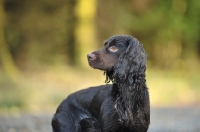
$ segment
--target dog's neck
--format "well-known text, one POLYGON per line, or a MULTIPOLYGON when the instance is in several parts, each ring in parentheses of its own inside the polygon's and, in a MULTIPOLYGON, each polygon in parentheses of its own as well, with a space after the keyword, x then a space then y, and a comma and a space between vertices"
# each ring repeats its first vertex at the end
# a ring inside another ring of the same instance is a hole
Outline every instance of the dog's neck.
POLYGON ((143 110, 143 107, 145 107, 147 102, 145 102, 145 99, 148 95, 148 93, 146 85, 145 72, 143 73, 136 73, 127 75, 125 79, 115 78, 113 80, 113 87, 112 92, 114 97, 116 98, 115 107, 119 115, 119 120, 128 126, 133 125, 136 123, 136 119, 139 111, 143 110))

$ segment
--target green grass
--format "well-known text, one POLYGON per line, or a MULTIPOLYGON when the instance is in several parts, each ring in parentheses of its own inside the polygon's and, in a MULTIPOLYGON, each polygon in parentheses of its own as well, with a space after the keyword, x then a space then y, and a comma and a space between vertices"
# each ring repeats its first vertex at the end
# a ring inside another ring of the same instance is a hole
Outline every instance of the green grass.
MULTIPOLYGON (((0 113, 8 114, 24 112, 54 112, 59 104, 66 96, 75 91, 92 86, 104 84, 105 77, 102 71, 96 70, 90 68, 86 69, 74 68, 62 65, 56 65, 52 66, 42 66, 34 68, 30 68, 23 72, 23 76, 15 83, 9 80, 4 73, 0 69, 0 113)), ((176 72, 172 72, 160 70, 153 69, 149 68, 147 71, 147 86, 149 87, 150 97, 151 106, 156 107, 166 107, 171 106, 171 107, 191 105, 200 105, 200 99, 199 95, 200 91, 200 76, 196 73, 176 72)))

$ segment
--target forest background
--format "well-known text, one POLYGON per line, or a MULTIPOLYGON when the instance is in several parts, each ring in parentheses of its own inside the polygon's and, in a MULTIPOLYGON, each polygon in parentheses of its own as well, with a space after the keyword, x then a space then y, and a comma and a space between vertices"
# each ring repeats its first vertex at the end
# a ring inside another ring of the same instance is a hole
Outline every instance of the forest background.
POLYGON ((75 91, 91 86, 104 84, 105 77, 102 71, 95 70, 88 66, 86 55, 91 52, 103 46, 104 41, 113 35, 126 34, 134 36, 142 43, 148 55, 147 68, 147 84, 149 88, 151 105, 153 107, 175 107, 200 106, 200 39, 200 1, 196 0, 64 0, 36 0, 32 1, 26 0, 0 0, 0 114, 17 114, 26 112, 28 113, 55 112, 58 105, 66 96, 75 91))

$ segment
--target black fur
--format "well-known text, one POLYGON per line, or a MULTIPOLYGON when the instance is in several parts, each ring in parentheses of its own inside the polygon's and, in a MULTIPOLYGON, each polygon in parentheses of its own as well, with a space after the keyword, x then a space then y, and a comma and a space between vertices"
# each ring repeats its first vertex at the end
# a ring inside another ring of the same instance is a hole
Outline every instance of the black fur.
POLYGON ((105 42, 105 46, 101 49, 88 54, 88 61, 91 67, 103 70, 106 76, 106 82, 112 81, 114 83, 90 88, 79 91, 70 95, 61 103, 56 112, 53 118, 52 123, 53 131, 56 132, 147 132, 150 121, 150 113, 149 96, 148 89, 146 85, 145 73, 146 69, 146 55, 144 50, 138 40, 130 36, 123 35, 119 36, 114 36, 110 38, 105 42))

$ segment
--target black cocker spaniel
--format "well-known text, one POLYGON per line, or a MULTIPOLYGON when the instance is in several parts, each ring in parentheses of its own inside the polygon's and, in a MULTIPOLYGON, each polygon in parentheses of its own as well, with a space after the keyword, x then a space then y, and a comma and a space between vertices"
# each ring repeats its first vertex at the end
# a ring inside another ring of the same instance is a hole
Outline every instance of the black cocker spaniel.
POLYGON ((150 111, 149 96, 148 89, 146 85, 145 73, 146 69, 146 55, 144 50, 142 46, 138 40, 130 36, 124 35, 120 35, 118 36, 114 36, 108 39, 105 43, 103 48, 93 52, 87 55, 88 61, 90 66, 94 68, 99 69, 104 71, 106 76, 106 82, 112 81, 113 84, 108 84, 100 86, 88 88, 74 93, 70 95, 61 103, 56 112, 52 120, 52 126, 54 132, 147 132, 150 121, 150 111))

